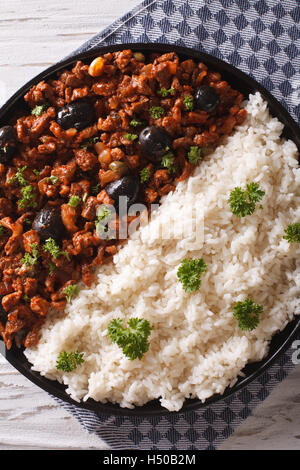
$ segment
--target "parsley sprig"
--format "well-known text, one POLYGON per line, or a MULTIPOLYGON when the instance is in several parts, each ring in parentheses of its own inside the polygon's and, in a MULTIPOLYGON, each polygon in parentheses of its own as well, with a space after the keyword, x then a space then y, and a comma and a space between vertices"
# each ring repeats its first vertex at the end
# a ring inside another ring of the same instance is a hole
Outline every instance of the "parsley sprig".
POLYGON ((73 297, 77 296, 79 291, 79 288, 77 284, 70 284, 70 285, 66 287, 63 291, 63 293, 66 297, 67 302, 70 303, 72 298, 73 297))
POLYGON ((233 308, 234 312, 233 317, 238 321, 238 325, 241 330, 252 330, 256 328, 259 324, 260 316, 263 311, 263 305, 255 304, 253 300, 249 298, 245 299, 247 300, 243 301, 236 302, 233 308))
POLYGON ((172 152, 169 152, 163 156, 161 161, 161 165, 163 168, 167 168, 169 174, 173 174, 176 173, 177 169, 177 168, 174 162, 175 162, 174 156, 172 152))
POLYGON ((33 186, 29 185, 21 187, 21 193, 22 197, 18 201, 19 206, 21 209, 28 208, 33 208, 37 207, 36 196, 33 186))
POLYGON ((23 166, 25 167, 19 168, 14 176, 8 179, 8 183, 10 184, 14 184, 22 186, 26 186, 27 185, 27 181, 24 176, 24 172, 27 168, 27 166, 23 166))
POLYGON ((246 185, 246 190, 244 190, 240 187, 236 187, 230 194, 228 202, 229 202, 232 213, 241 218, 253 214, 256 208, 256 203, 262 200, 263 196, 265 195, 265 191, 261 190, 258 183, 252 182, 246 185))
POLYGON ((183 100, 183 105, 184 103, 185 107, 188 111, 192 111, 194 107, 193 97, 189 94, 185 96, 183 100))
POLYGON ((23 257, 21 261, 22 261, 22 263, 28 266, 32 266, 35 265, 38 260, 39 256, 39 252, 38 250, 37 243, 33 243, 30 245, 32 252, 30 253, 26 252, 23 257))
POLYGON ((56 259, 61 255, 64 255, 69 261, 69 253, 64 251, 61 251, 60 247, 59 247, 54 239, 50 237, 51 238, 48 238, 43 246, 43 250, 50 253, 53 258, 56 259))
POLYGON ((189 151, 188 154, 188 161, 194 165, 196 165, 201 158, 202 154, 202 150, 200 147, 196 146, 191 146, 189 151))
POLYGON ((148 338, 151 332, 151 326, 148 320, 141 318, 130 318, 127 323, 127 327, 123 327, 123 320, 120 318, 116 318, 109 323, 108 330, 108 335, 112 342, 117 344, 122 349, 125 356, 131 360, 133 360, 137 358, 141 360, 144 354, 148 351, 149 347, 148 338))
POLYGON ((127 132, 124 136, 125 139, 131 141, 136 141, 134 140, 138 139, 138 135, 136 134, 128 133, 127 132))
POLYGON ((199 259, 184 259, 181 264, 177 272, 177 276, 179 280, 182 284, 183 289, 187 292, 195 292, 200 288, 201 284, 201 275, 206 272, 207 266, 202 257, 199 259))
POLYGON ((72 195, 69 200, 68 205, 74 208, 75 208, 80 204, 82 200, 80 196, 76 195, 72 195))
POLYGON ((130 122, 130 126, 134 127, 138 127, 144 124, 144 122, 137 118, 133 118, 130 122))
POLYGON ((45 103, 41 105, 37 105, 32 109, 31 114, 37 117, 41 116, 50 106, 50 104, 46 103, 45 103))
POLYGON ((105 239, 109 238, 110 231, 108 225, 109 220, 111 215, 111 211, 106 205, 102 205, 98 207, 97 212, 97 218, 95 222, 96 232, 99 236, 105 238, 105 239))
POLYGON ((149 181, 150 179, 150 173, 149 168, 145 167, 140 171, 140 179, 141 183, 145 183, 149 181))
POLYGON ((84 363, 84 361, 83 357, 84 353, 80 353, 76 350, 77 351, 71 352, 62 351, 58 356, 56 364, 56 368, 65 372, 71 372, 77 368, 77 366, 78 366, 84 363))
POLYGON ((163 87, 158 91, 158 95, 159 95, 164 98, 168 96, 169 94, 173 95, 175 91, 176 90, 172 87, 168 89, 167 89, 164 87, 163 87))
POLYGON ((165 112, 164 108, 159 106, 151 106, 149 110, 150 114, 153 119, 158 119, 163 116, 163 115, 165 112))
POLYGON ((290 244, 293 243, 300 243, 300 223, 289 224, 288 226, 284 231, 286 235, 283 236, 283 238, 287 240, 290 244))

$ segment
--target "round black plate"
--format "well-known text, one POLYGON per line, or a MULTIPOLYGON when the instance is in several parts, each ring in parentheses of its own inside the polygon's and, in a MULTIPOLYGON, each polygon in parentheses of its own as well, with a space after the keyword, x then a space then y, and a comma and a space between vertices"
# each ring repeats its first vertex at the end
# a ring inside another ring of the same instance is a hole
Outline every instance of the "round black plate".
MULTIPOLYGON (((272 115, 277 117, 284 125, 283 135, 294 141, 300 152, 300 129, 285 109, 272 95, 253 79, 234 67, 214 57, 198 51, 173 45, 156 44, 126 44, 101 47, 65 60, 45 70, 25 85, 7 101, 0 111, 0 126, 5 125, 18 107, 24 107, 23 96, 32 86, 40 81, 55 75, 57 71, 68 67, 78 60, 89 63, 92 58, 104 53, 127 49, 139 50, 146 53, 153 52, 165 53, 175 51, 181 58, 193 58, 206 64, 212 69, 221 73, 223 79, 229 82, 232 87, 243 93, 245 97, 258 90, 267 102, 272 115)), ((54 396, 74 405, 83 408, 99 413, 103 413, 111 415, 142 416, 157 416, 171 413, 162 408, 158 400, 152 401, 141 407, 137 407, 133 410, 121 408, 116 404, 109 403, 103 404, 90 399, 85 402, 78 403, 72 400, 65 390, 65 386, 56 381, 52 381, 31 370, 30 364, 25 357, 22 350, 13 345, 11 350, 6 350, 4 354, 6 358, 17 370, 34 383, 54 396)), ((249 364, 243 369, 244 377, 239 379, 233 388, 226 388, 224 395, 214 395, 203 404, 199 399, 190 399, 186 400, 180 412, 195 410, 229 396, 238 391, 260 375, 272 364, 274 360, 288 348, 300 327, 300 320, 298 317, 285 327, 285 329, 274 336, 271 342, 269 352, 266 358, 259 362, 249 364)))

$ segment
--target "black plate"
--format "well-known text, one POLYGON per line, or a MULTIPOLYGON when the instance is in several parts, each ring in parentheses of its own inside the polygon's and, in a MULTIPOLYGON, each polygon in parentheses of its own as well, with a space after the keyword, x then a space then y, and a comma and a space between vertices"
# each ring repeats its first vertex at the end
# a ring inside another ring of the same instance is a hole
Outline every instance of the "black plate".
MULTIPOLYGON (((212 69, 221 73, 223 79, 229 82, 232 87, 243 93, 245 97, 258 90, 267 102, 272 115, 277 117, 284 125, 283 135, 294 141, 300 152, 300 129, 285 109, 272 95, 253 79, 234 67, 214 57, 198 51, 176 46, 156 43, 154 44, 128 44, 107 46, 83 53, 61 62, 45 70, 25 85, 7 101, 0 111, 0 126, 5 125, 14 112, 16 108, 24 106, 23 95, 35 84, 54 75, 57 71, 70 66, 78 60, 89 63, 91 59, 103 53, 126 49, 140 50, 146 53, 153 52, 165 53, 174 51, 183 58, 193 58, 203 62, 212 69)), ((25 357, 21 349, 13 346, 11 350, 4 353, 5 357, 17 370, 34 383, 54 396, 74 405, 83 408, 99 413, 103 413, 111 415, 144 416, 157 416, 171 413, 162 408, 158 400, 152 401, 141 407, 137 407, 132 410, 121 408, 116 404, 107 403, 103 404, 90 399, 83 403, 74 402, 65 391, 65 386, 55 381, 51 381, 31 370, 30 364, 25 357)), ((190 399, 186 400, 180 412, 195 410, 229 396, 238 391, 262 374, 273 362, 276 358, 286 350, 296 335, 300 325, 300 321, 298 317, 285 327, 285 329, 274 336, 271 342, 269 352, 266 358, 259 362, 249 364, 243 369, 244 377, 239 379, 234 387, 226 389, 223 395, 214 395, 203 404, 199 399, 190 399)))

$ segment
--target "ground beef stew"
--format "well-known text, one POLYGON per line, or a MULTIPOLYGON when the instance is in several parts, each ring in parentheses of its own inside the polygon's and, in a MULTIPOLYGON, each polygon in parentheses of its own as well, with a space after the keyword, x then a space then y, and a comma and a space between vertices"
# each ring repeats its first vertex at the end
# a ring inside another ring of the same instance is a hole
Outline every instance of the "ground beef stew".
MULTIPOLYGON (((77 284, 81 280, 88 286, 92 285, 94 268, 111 259, 119 242, 118 229, 114 238, 101 236, 97 226, 102 207, 112 204, 118 206, 118 196, 126 196, 129 203, 140 202, 149 206, 174 189, 176 182, 187 178, 204 155, 213 151, 223 138, 246 119, 246 111, 241 108, 242 95, 221 78, 219 73, 209 70, 206 65, 190 59, 181 61, 175 53, 145 55, 140 52, 125 50, 100 56, 88 64, 78 61, 72 69, 59 72, 56 77, 33 86, 24 96, 28 111, 0 128, 0 332, 8 349, 14 340, 28 348, 38 343, 40 326, 51 309, 63 309, 78 288, 77 284)), ((118 217, 114 222, 118 228, 118 217)))

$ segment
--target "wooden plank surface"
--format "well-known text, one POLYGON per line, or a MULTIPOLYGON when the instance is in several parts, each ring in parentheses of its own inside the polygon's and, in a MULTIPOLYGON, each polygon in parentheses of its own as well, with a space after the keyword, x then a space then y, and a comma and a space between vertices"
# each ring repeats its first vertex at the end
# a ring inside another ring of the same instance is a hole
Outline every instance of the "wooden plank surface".
MULTIPOLYGON (((110 0, 106 2, 97 0, 50 0, 1 0, 0 19, 0 105, 23 84, 42 70, 68 54, 124 13, 140 2, 136 0, 110 0)), ((0 450, 10 449, 102 449, 106 447, 104 443, 94 435, 86 433, 76 420, 59 406, 48 394, 32 384, 9 365, 4 358, 0 355, 0 450)), ((300 366, 297 367, 292 375, 276 388, 269 398, 243 424, 223 445, 221 449, 298 449, 300 442, 300 394, 299 390, 300 376, 300 366)))

